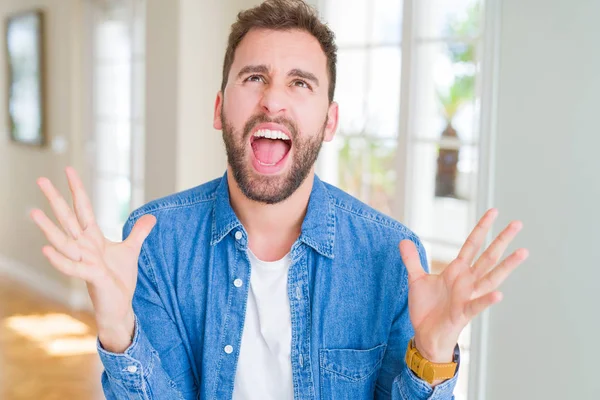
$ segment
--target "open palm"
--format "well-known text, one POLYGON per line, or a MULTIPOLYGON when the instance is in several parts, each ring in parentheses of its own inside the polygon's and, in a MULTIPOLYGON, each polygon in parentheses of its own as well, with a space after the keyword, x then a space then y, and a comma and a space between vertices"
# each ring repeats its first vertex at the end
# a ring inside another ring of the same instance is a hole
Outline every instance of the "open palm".
POLYGON ((66 171, 73 202, 73 210, 48 179, 44 178, 38 179, 38 184, 48 200, 61 227, 60 229, 43 211, 36 209, 31 212, 31 217, 45 235, 51 245, 43 247, 42 252, 55 268, 66 275, 82 279, 86 282, 89 294, 93 304, 97 323, 99 328, 116 326, 128 318, 133 325, 131 305, 137 279, 137 263, 142 244, 156 223, 155 217, 148 215, 139 219, 128 238, 122 242, 113 242, 105 238, 96 221, 89 199, 77 174, 74 169, 67 167, 66 171))
POLYGON ((415 331, 415 344, 423 356, 434 362, 446 363, 452 360, 453 351, 461 331, 476 315, 502 299, 502 294, 496 290, 515 268, 527 258, 529 252, 525 249, 519 249, 499 263, 503 253, 522 227, 522 223, 518 221, 511 222, 494 240, 475 262, 475 258, 481 248, 488 232, 497 216, 497 210, 491 208, 482 218, 469 236, 461 249, 457 258, 448 265, 440 275, 427 274, 422 267, 417 249, 412 241, 404 240, 399 244, 401 255, 409 274, 409 310, 411 321, 415 331))

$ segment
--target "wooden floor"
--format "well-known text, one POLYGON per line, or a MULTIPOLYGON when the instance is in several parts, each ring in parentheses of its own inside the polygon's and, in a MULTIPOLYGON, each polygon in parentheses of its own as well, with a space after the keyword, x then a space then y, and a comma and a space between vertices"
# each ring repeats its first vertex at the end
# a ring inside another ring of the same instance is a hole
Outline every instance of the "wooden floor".
POLYGON ((101 389, 100 378, 102 367, 95 349, 95 332, 93 318, 87 313, 72 313, 60 306, 34 294, 0 275, 0 400, 53 400, 104 399, 101 389))

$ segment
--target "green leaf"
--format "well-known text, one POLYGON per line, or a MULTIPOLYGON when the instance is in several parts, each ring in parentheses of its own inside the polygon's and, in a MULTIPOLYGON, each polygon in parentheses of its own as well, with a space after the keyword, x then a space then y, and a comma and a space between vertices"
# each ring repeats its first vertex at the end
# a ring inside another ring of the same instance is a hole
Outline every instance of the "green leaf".
POLYGON ((452 120, 463 104, 469 102, 473 98, 474 92, 475 75, 462 75, 456 77, 454 82, 447 93, 443 93, 438 90, 437 92, 440 103, 442 107, 442 111, 448 122, 452 120))

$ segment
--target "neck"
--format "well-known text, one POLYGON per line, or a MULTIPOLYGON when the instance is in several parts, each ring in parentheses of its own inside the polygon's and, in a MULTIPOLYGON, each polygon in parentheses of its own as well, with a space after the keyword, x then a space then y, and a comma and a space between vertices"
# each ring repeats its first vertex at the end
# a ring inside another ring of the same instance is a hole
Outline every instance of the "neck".
POLYGON ((228 166, 227 173, 231 206, 242 224, 248 233, 250 250, 262 261, 275 261, 281 259, 290 251, 291 247, 300 235, 302 225, 306 212, 314 180, 314 168, 305 180, 295 192, 288 199, 276 204, 266 204, 252 200, 244 195, 234 178, 230 167, 228 166))

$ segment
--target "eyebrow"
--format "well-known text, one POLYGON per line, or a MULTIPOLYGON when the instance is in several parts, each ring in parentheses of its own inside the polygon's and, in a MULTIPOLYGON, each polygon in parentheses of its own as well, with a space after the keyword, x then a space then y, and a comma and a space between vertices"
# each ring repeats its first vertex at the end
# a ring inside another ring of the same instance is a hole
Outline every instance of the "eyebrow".
POLYGON ((245 75, 249 73, 257 73, 268 74, 268 69, 266 65, 262 64, 263 65, 247 65, 240 70, 237 76, 238 79, 245 75))
POLYGON ((288 74, 289 77, 296 77, 311 81, 317 86, 319 86, 319 81, 318 79, 313 73, 299 69, 292 69, 288 74))
MULTIPOLYGON (((263 64, 260 65, 247 65, 240 70, 237 76, 238 79, 247 74, 252 73, 259 73, 267 75, 270 72, 267 66, 263 64)), ((301 69, 296 68, 289 71, 287 75, 289 77, 295 77, 308 80, 313 82, 317 86, 319 86, 319 81, 317 77, 312 73, 301 69)))

